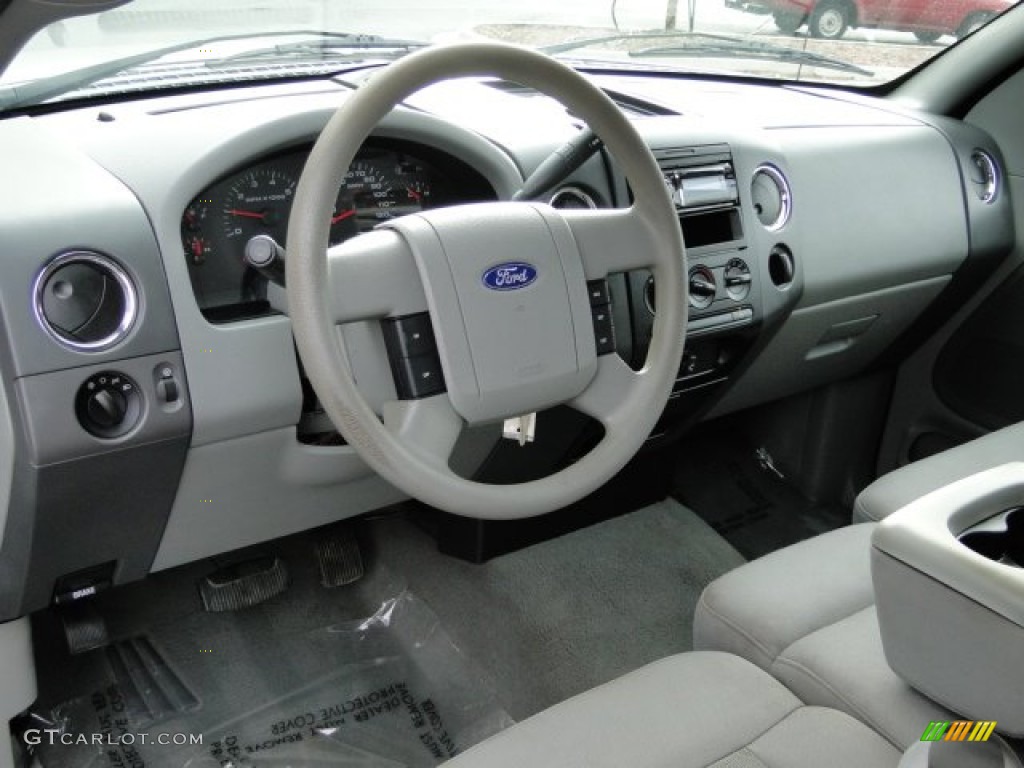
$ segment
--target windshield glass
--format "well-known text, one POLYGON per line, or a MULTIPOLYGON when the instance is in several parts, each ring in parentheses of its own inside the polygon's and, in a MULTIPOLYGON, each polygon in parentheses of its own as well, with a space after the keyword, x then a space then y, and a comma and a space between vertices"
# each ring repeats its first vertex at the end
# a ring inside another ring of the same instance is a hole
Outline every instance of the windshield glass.
POLYGON ((485 37, 537 47, 579 66, 666 70, 863 86, 884 83, 929 59, 1008 8, 1011 0, 557 0, 518 0, 514 3, 485 0, 377 0, 361 3, 325 0, 137 0, 107 12, 54 22, 30 39, 0 77, 0 110, 66 98, 264 77, 319 75, 403 55, 420 44, 485 37))

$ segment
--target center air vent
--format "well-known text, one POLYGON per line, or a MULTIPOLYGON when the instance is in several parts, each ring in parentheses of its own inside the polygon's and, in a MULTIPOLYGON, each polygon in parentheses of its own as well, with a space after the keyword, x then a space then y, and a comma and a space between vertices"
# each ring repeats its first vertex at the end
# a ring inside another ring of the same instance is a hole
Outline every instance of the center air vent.
POLYGON ((998 195, 1000 178, 998 168, 995 161, 990 154, 983 150, 977 149, 972 152, 969 174, 972 185, 978 198, 985 203, 992 203, 998 195))
POLYGON ((792 207, 792 197, 788 181, 782 172, 774 166, 765 164, 757 168, 752 178, 751 187, 751 201, 758 219, 768 231, 778 231, 788 222, 792 207))
POLYGON ((88 251, 72 251, 51 260, 37 278, 34 286, 35 314, 40 325, 60 343, 80 351, 100 351, 111 347, 127 336, 135 321, 138 310, 137 294, 133 283, 124 270, 108 256, 88 251))

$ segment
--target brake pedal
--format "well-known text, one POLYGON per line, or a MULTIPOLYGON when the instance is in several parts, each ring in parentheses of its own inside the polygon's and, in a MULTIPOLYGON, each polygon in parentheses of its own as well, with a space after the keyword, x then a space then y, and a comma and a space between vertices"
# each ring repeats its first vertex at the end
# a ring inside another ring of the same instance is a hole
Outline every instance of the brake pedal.
POLYGON ((68 648, 70 655, 76 655, 107 646, 110 641, 105 620, 90 599, 82 599, 61 606, 61 616, 68 648))
POLYGON ((218 612, 233 611, 258 605, 284 592, 289 584, 288 572, 284 560, 275 556, 263 556, 225 565, 199 581, 199 590, 204 609, 208 612, 218 612))
POLYGON ((344 527, 333 532, 329 538, 316 542, 316 553, 322 587, 330 588, 347 585, 358 581, 365 572, 359 544, 350 528, 344 527))

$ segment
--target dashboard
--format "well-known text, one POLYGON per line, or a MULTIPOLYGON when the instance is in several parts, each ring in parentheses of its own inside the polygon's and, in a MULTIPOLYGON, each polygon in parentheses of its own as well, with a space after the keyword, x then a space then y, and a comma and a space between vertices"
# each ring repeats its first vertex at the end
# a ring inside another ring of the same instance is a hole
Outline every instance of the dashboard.
MULTIPOLYGON (((246 246, 257 237, 285 244, 290 202, 312 143, 352 85, 327 81, 259 86, 120 102, 0 121, 0 161, 19 182, 0 188, 2 355, 0 487, 11 499, 0 525, 0 621, 41 608, 64 594, 126 582, 175 565, 368 512, 405 499, 335 434, 309 388, 295 350, 285 294, 271 274, 246 260, 246 246)), ((861 373, 907 344, 1013 249, 1015 233, 1003 157, 992 137, 964 122, 919 114, 848 92, 631 75, 594 75, 650 145, 676 207, 687 250, 690 301, 687 346, 673 396, 650 442, 667 441, 697 420, 737 411, 861 373)), ((531 171, 579 130, 574 117, 553 100, 509 83, 479 78, 439 83, 420 92, 382 121, 352 165, 333 205, 330 242, 342 242, 396 216, 424 209, 511 198, 531 171)), ((595 312, 595 332, 631 366, 643 366, 657 304, 657 285, 640 270, 610 276, 595 312)), ((401 387, 382 322, 343 326, 354 375, 372 405, 397 397, 401 387)), ((548 195, 557 207, 627 207, 631 190, 611 155, 600 151, 548 195)), ((571 461, 585 425, 544 429, 558 450, 518 449, 513 462, 502 456, 503 480, 571 461)), ((490 475, 501 425, 466 432, 451 462, 469 477, 490 475)))

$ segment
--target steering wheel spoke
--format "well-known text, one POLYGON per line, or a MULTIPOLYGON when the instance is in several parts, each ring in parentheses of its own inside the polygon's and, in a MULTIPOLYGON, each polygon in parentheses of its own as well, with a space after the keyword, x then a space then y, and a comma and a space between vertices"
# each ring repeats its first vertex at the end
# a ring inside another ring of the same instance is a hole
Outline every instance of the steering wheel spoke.
POLYGON ((620 425, 625 426, 622 414, 625 410, 626 393, 633 391, 643 374, 633 371, 618 355, 604 355, 599 358, 597 372, 585 390, 567 404, 572 407, 594 418, 603 424, 608 431, 615 429, 620 425))
POLYGON ((396 400, 383 403, 382 416, 385 428, 419 457, 422 461, 438 471, 454 476, 448 465, 448 461, 464 426, 463 420, 455 411, 447 394, 442 393, 428 398, 413 400, 396 400))
POLYGON ((571 230, 581 252, 587 280, 600 279, 610 274, 651 267, 657 260, 657 249, 660 241, 653 229, 653 225, 636 208, 604 210, 566 210, 561 212, 571 230))
POLYGON ((427 302, 412 253, 399 233, 389 230, 376 230, 359 236, 332 247, 328 251, 327 286, 331 304, 328 310, 335 325, 365 320, 408 315, 427 311, 427 302))

